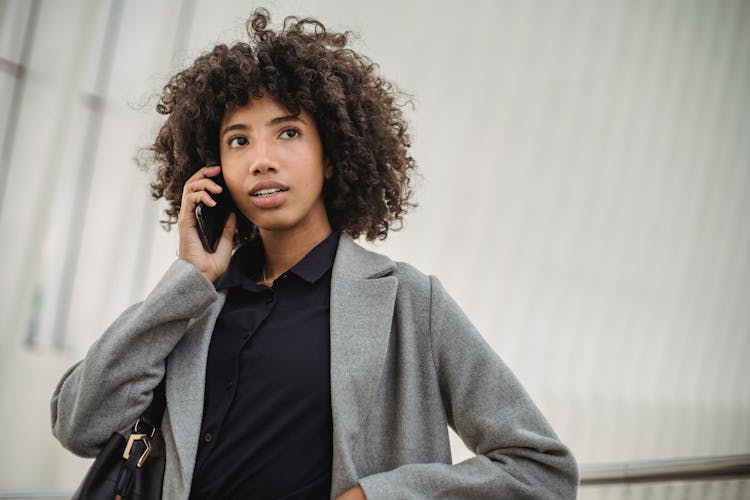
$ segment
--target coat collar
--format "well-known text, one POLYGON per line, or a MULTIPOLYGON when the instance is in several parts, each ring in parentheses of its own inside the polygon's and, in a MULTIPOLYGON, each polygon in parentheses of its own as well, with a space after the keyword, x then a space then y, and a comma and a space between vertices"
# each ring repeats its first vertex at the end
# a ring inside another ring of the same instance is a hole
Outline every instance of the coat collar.
POLYGON ((337 274, 339 278, 367 279, 376 278, 392 273, 396 267, 394 263, 391 259, 384 255, 369 251, 357 244, 349 235, 342 233, 340 237, 338 250, 334 264, 334 280, 337 274))

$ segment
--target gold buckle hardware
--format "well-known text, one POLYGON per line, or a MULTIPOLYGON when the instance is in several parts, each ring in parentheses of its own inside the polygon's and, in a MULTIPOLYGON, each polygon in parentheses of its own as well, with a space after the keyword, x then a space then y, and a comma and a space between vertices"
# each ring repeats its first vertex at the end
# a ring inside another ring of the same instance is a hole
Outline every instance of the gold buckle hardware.
POLYGON ((148 436, 145 434, 134 434, 136 433, 130 435, 128 442, 126 446, 123 454, 123 458, 127 460, 130 458, 130 453, 133 445, 135 441, 141 441, 145 444, 146 448, 141 456, 138 460, 136 465, 139 469, 145 461, 147 457, 150 453, 152 449, 148 436))

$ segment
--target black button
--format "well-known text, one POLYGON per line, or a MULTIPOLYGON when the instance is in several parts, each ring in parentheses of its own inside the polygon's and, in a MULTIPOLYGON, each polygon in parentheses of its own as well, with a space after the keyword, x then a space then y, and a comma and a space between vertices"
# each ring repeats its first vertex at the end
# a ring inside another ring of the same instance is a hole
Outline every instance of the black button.
POLYGON ((268 291, 266 294, 265 300, 267 304, 268 304, 272 303, 274 299, 273 292, 268 291))
POLYGON ((233 386, 233 382, 231 378, 227 378, 225 386, 226 386, 226 390, 230 390, 233 386))
POLYGON ((212 434, 209 432, 208 432, 204 434, 203 438, 206 443, 210 443, 212 439, 212 434))

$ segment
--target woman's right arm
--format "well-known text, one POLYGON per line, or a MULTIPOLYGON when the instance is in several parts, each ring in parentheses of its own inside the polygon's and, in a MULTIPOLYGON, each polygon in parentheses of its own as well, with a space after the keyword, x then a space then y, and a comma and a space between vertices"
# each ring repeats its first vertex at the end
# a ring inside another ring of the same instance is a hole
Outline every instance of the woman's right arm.
POLYGON ((216 253, 208 253, 202 247, 196 229, 194 210, 197 203, 215 204, 208 193, 218 193, 222 189, 210 179, 221 171, 218 166, 200 168, 184 185, 178 225, 180 235, 179 256, 145 300, 128 308, 91 347, 85 358, 65 373, 54 392, 51 404, 52 432, 66 448, 81 456, 95 456, 114 431, 126 432, 151 402, 153 390, 165 376, 165 360, 183 336, 191 319, 199 317, 218 297, 212 282, 228 268, 236 219, 233 214, 227 222, 216 253))
POLYGON ((114 431, 123 431, 130 427, 150 403, 153 390, 164 377, 166 358, 185 333, 190 320, 199 316, 217 299, 217 293, 213 285, 191 264, 182 260, 176 260, 145 301, 132 306, 122 313, 91 347, 85 358, 65 373, 54 392, 51 404, 52 431, 59 441, 72 452, 84 456, 95 456, 114 431))

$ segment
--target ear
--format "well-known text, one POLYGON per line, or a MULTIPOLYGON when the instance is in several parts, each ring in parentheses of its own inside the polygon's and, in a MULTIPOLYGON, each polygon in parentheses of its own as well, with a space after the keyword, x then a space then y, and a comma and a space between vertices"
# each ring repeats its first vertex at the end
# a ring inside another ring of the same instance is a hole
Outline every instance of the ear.
POLYGON ((330 161, 326 160, 325 164, 324 176, 327 181, 333 177, 333 167, 330 162, 330 161))

